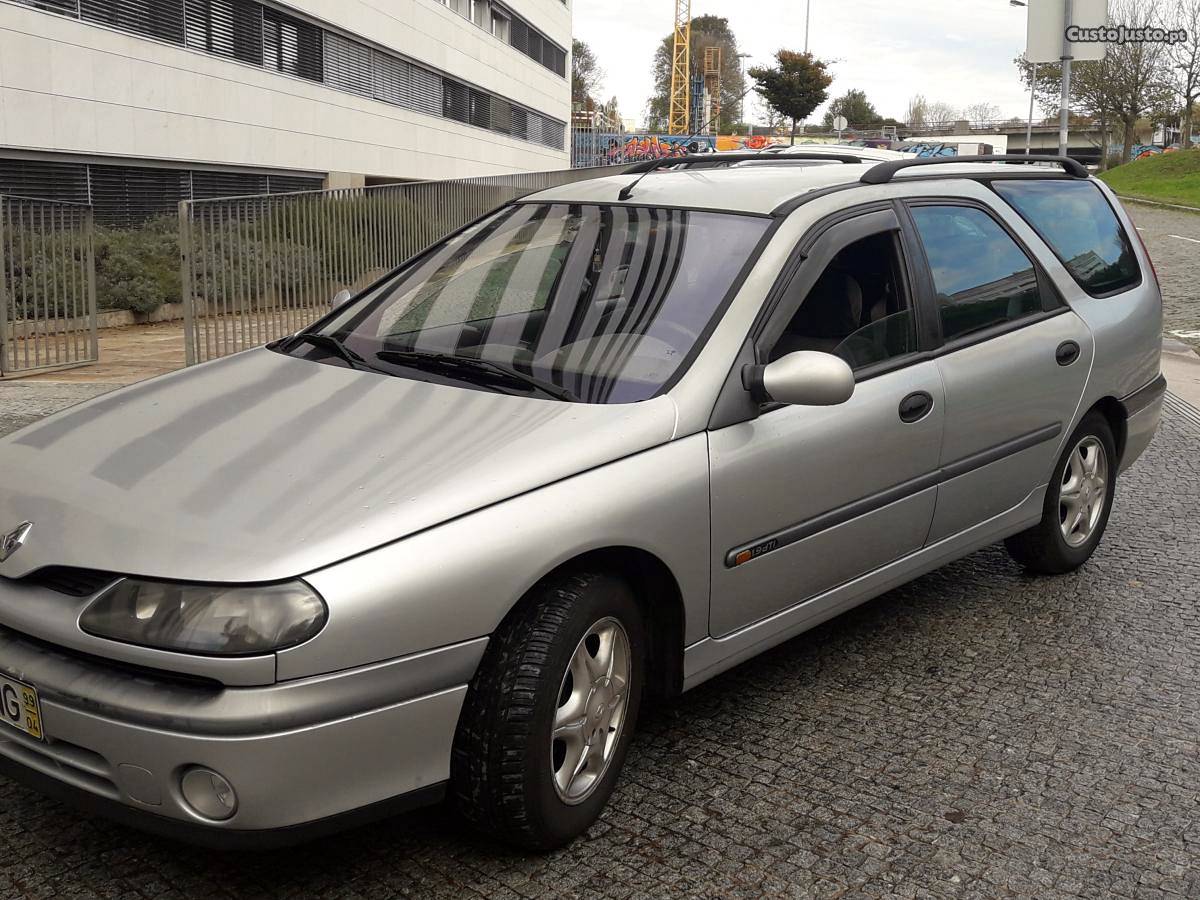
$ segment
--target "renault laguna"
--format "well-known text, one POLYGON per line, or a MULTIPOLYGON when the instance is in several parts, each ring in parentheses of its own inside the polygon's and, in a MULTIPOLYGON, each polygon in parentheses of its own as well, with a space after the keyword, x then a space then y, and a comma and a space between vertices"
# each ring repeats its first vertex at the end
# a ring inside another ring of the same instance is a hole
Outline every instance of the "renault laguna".
POLYGON ((668 698, 889 589, 999 540, 1026 570, 1053 576, 1083 566, 1102 539, 1122 474, 1152 440, 1162 407, 1160 288, 1136 231, 1110 190, 1069 159, 864 162, 844 154, 757 159, 715 154, 659 162, 527 196, 465 226, 305 329, 275 343, 129 387, 61 412, 0 440, 0 770, 41 790, 144 828, 214 845, 293 842, 405 808, 446 801, 472 824, 530 850, 561 846, 591 826, 614 790, 645 699, 668 698))

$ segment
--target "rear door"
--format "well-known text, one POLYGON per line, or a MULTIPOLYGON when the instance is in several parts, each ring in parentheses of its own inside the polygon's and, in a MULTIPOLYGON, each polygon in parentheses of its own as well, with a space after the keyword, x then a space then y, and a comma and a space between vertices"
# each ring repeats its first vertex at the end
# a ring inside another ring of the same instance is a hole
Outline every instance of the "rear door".
POLYGON ((933 295, 922 298, 941 340, 936 363, 945 389, 945 434, 940 455, 940 483, 929 543, 936 542, 1010 510, 1047 481, 1080 403, 1093 359, 1094 344, 1088 327, 1067 305, 1031 253, 994 209, 974 201, 954 199, 910 200, 906 205, 926 261, 933 295))

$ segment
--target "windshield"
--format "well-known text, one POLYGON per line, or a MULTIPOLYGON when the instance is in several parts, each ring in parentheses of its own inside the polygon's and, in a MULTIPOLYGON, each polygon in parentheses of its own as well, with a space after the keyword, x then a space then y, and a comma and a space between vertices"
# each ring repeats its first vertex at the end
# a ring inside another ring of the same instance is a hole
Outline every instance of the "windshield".
POLYGON ((434 252, 333 317, 320 329, 375 369, 427 373, 433 360, 440 375, 479 388, 505 384, 479 360, 561 390, 561 396, 593 403, 637 402, 654 396, 682 370, 771 221, 763 217, 658 208, 564 204, 527 204, 508 207, 439 246, 434 252))

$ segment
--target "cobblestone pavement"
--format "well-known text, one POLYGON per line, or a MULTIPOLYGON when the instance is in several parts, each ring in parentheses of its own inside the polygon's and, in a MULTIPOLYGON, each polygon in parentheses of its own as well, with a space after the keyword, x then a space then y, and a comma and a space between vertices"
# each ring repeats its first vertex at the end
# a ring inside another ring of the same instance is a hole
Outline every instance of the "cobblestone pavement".
POLYGON ((1129 202, 1126 206, 1139 229, 1158 272, 1164 297, 1164 330, 1187 341, 1200 348, 1200 214, 1129 202))
POLYGON ((196 850, 84 816, 0 779, 0 897, 224 898, 229 897, 762 897, 1119 897, 1200 896, 1200 609, 1200 530, 1200 415, 1175 405, 1147 455, 1122 479, 1109 532, 1095 559, 1076 575, 1042 579, 1026 576, 995 546, 893 592, 731 671, 667 705, 647 711, 614 800, 596 828, 570 848, 547 856, 522 856, 467 833, 441 810, 419 812, 300 848, 261 854, 225 854, 196 850))

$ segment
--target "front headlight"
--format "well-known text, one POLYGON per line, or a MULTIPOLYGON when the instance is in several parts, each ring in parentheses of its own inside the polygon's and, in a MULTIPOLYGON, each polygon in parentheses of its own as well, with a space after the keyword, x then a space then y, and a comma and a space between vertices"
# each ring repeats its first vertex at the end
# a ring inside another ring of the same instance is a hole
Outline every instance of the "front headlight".
POLYGON ((79 626, 89 634, 122 642, 178 652, 227 656, 263 654, 297 645, 319 633, 328 616, 324 601, 302 581, 258 586, 199 585, 125 579, 101 595, 81 615, 79 626))

